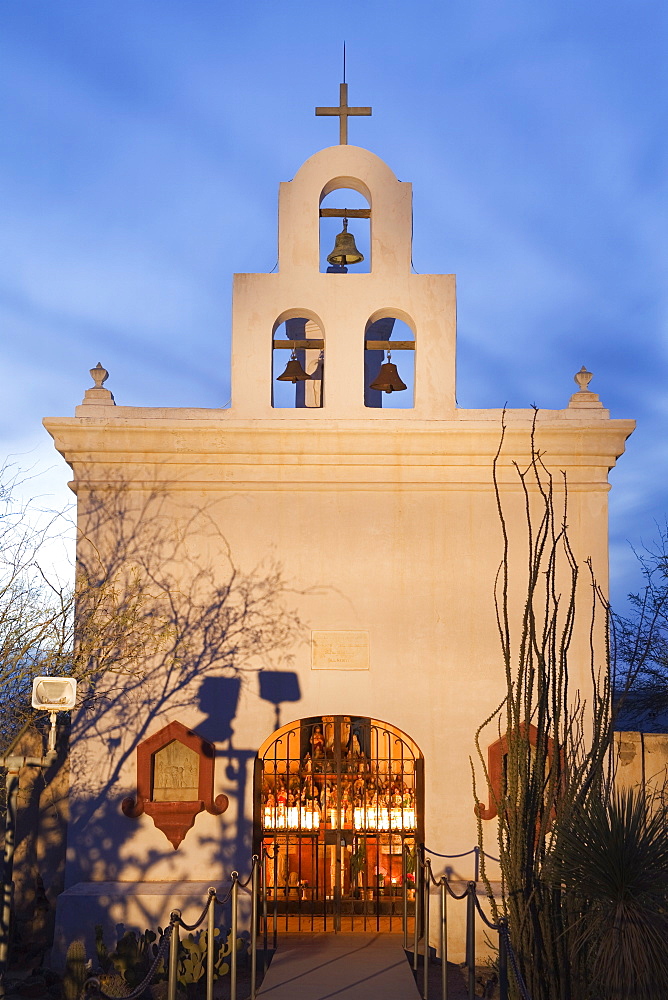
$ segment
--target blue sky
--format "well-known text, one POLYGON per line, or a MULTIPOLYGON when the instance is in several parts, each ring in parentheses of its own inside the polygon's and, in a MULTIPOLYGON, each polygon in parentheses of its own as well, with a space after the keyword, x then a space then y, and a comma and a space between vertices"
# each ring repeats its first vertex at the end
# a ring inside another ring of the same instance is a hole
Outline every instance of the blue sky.
POLYGON ((414 263, 417 271, 458 274, 458 402, 464 407, 563 406, 576 388, 571 378, 583 363, 596 375, 591 385, 616 417, 634 417, 639 425, 611 479, 612 593, 618 599, 638 582, 630 546, 652 541, 668 513, 667 122, 668 100, 668 7, 657 0, 555 2, 454 0, 450 2, 359 0, 358 4, 208 0, 4 0, 0 6, 0 365, 0 431, 2 451, 40 474, 37 488, 58 503, 66 498, 67 471, 40 425, 42 416, 70 415, 90 383, 88 369, 100 360, 111 373, 108 385, 121 405, 221 406, 229 401, 230 278, 234 272, 271 270, 276 262, 276 185, 290 178, 313 152, 338 141, 337 119, 315 118, 314 106, 337 104, 344 38, 351 104, 373 105, 373 117, 351 120, 350 141, 378 153, 414 191, 414 263))

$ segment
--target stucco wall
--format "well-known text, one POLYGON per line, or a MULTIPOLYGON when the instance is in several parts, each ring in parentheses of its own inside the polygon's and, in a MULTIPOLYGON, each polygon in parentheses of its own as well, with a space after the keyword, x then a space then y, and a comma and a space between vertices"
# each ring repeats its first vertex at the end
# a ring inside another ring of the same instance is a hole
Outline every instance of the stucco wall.
POLYGON ((632 732, 617 732, 615 736, 615 749, 617 762, 615 779, 617 788, 621 790, 634 787, 643 787, 652 793, 665 797, 668 793, 668 734, 632 732))
MULTIPOLYGON (((243 657, 237 648, 217 661, 192 653, 202 637, 193 635, 175 674, 159 648, 137 661, 136 667, 98 691, 97 709, 89 707, 75 718, 67 886, 58 911, 62 940, 91 923, 93 908, 144 925, 163 923, 169 907, 205 882, 215 884, 231 867, 247 868, 253 833, 252 769, 258 748, 280 723, 322 714, 364 715, 394 724, 418 744, 425 758, 425 840, 441 853, 460 854, 477 842, 470 769, 476 731, 501 700, 505 684, 495 616, 494 583, 503 548, 492 470, 503 428, 501 410, 468 411, 455 408, 455 277, 410 273, 410 185, 400 183, 377 157, 355 147, 335 147, 315 155, 280 193, 280 273, 237 276, 233 306, 233 398, 230 410, 117 407, 106 389, 89 390, 75 417, 44 421, 70 466, 79 501, 80 557, 96 552, 109 559, 122 536, 149 594, 157 590, 202 611, 229 579, 233 603, 240 581, 273 587, 267 607, 269 628, 290 622, 286 640, 243 657), (136 789, 135 744, 176 718, 217 745, 215 792, 230 796, 230 808, 221 817, 202 812, 176 852, 146 814, 130 820, 119 807, 136 789), (325 389, 321 408, 271 409, 271 360, 273 324, 289 315, 318 319, 325 339, 325 389), (410 319, 415 333, 415 408, 408 410, 363 407, 365 324, 378 315, 410 319), (324 191, 344 183, 365 192, 371 205, 372 269, 367 275, 320 274, 317 264, 317 210, 324 191), (369 669, 312 669, 311 630, 366 631, 369 642, 369 669), (274 705, 261 697, 258 673, 278 669, 293 677, 291 697, 274 705), (156 886, 172 886, 171 899, 156 886)), ((563 500, 562 471, 568 478, 570 539, 580 566, 589 558, 605 592, 608 572, 607 478, 634 423, 613 419, 586 387, 569 400, 566 386, 563 409, 538 412, 535 442, 554 478, 557 505, 563 500)), ((511 552, 510 614, 518 623, 526 596, 526 514, 518 470, 529 464, 534 413, 529 409, 506 412, 507 431, 497 470, 511 552)), ((571 659, 571 688, 587 690, 590 666, 589 618, 575 628, 571 659)), ((540 507, 540 493, 533 483, 530 503, 540 507)), ((602 641, 594 654, 599 666, 605 651, 602 641)))

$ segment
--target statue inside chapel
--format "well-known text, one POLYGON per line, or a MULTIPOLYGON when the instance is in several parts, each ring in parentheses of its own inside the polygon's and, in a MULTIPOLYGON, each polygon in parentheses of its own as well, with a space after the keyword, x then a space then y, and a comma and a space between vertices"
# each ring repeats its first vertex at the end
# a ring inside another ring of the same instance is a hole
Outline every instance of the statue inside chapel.
POLYGON ((323 759, 325 755, 325 741, 321 725, 315 725, 310 741, 311 747, 311 754, 314 761, 323 759))

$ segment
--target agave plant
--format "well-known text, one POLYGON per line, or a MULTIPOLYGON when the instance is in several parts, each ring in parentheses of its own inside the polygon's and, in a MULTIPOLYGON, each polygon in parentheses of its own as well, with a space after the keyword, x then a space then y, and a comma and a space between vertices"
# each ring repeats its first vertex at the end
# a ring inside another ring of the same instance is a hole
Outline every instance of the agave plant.
POLYGON ((567 929, 575 964, 586 972, 588 996, 605 1000, 660 1000, 668 995, 668 812, 663 804, 637 788, 599 798, 593 795, 583 804, 574 807, 558 827, 550 869, 550 881, 563 887, 563 903, 567 911, 567 929))

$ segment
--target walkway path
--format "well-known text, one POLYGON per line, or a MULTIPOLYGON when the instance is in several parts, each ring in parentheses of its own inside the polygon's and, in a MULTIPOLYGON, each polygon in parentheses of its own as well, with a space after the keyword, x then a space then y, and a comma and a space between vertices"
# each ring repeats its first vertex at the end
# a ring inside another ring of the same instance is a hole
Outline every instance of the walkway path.
POLYGON ((419 994, 403 948, 403 940, 400 935, 359 933, 351 934, 284 934, 279 936, 277 949, 257 996, 264 1000, 377 1000, 419 1000, 419 994))

